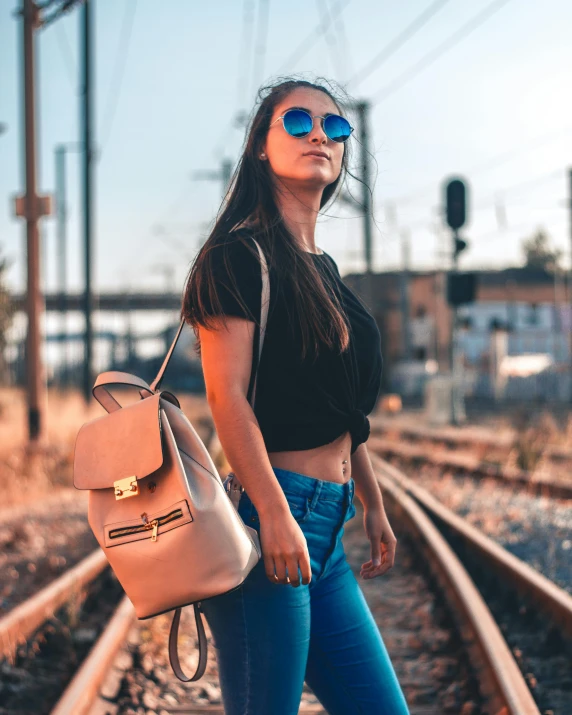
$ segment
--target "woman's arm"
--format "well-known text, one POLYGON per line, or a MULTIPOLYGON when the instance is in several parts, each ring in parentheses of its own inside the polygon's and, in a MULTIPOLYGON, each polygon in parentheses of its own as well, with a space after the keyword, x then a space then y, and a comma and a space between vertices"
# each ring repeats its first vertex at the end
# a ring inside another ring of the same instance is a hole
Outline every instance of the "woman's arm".
POLYGON ((207 398, 224 453, 260 516, 260 541, 266 574, 272 583, 290 584, 294 587, 310 583, 312 574, 307 542, 301 528, 292 515, 289 504, 270 463, 258 422, 246 396, 251 369, 254 322, 235 317, 228 317, 228 327, 212 330, 200 329, 201 351, 207 398))
POLYGON ((367 449, 366 443, 361 443, 351 457, 351 475, 355 483, 355 492, 365 508, 377 508, 384 510, 382 494, 380 487, 374 473, 373 467, 367 449))
POLYGON ((272 469, 258 422, 248 401, 246 395, 251 370, 254 322, 231 316, 227 318, 227 327, 220 325, 218 330, 207 330, 199 328, 201 343, 202 363, 207 399, 219 438, 229 465, 244 487, 260 515, 268 513, 277 516, 289 512, 288 503, 272 469))
POLYGON ((364 507, 364 528, 371 545, 371 559, 362 564, 360 575, 365 579, 374 578, 383 574, 394 566, 397 541, 389 522, 384 508, 381 489, 376 479, 367 448, 365 443, 361 443, 351 457, 352 471, 356 492, 364 507))

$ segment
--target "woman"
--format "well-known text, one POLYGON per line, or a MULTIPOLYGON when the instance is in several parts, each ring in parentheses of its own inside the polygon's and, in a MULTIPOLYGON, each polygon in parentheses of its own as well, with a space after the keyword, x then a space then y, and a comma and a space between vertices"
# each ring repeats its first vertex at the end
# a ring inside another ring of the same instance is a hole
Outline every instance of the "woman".
POLYGON ((263 557, 238 589, 202 602, 216 651, 226 715, 293 715, 298 712, 304 679, 331 715, 405 715, 408 709, 381 636, 345 556, 341 539, 344 523, 355 515, 354 488, 364 507, 364 528, 371 545, 371 559, 362 565, 361 578, 377 578, 394 565, 396 543, 366 449, 370 414, 379 394, 381 368, 380 335, 371 313, 342 282, 335 260, 315 245, 314 232, 318 212, 329 202, 348 171, 351 128, 329 88, 305 81, 288 80, 269 88, 252 121, 245 148, 224 209, 190 271, 183 304, 184 315, 195 331, 211 411, 225 456, 243 486, 238 510, 245 523, 259 531, 263 557), (256 365, 262 284, 259 257, 251 237, 260 244, 269 266, 270 306, 260 365, 256 365), (255 369, 257 382, 254 411, 249 404, 255 369))

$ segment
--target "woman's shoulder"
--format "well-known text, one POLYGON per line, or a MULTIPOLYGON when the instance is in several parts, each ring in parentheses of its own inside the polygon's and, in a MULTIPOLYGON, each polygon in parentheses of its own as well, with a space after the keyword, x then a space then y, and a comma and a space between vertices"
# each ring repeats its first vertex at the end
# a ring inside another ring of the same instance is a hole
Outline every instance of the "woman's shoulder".
POLYGON ((246 270, 252 271, 255 267, 260 265, 256 244, 249 232, 241 229, 242 230, 233 230, 228 233, 221 236, 209 249, 210 253, 211 264, 216 268, 220 268, 230 265, 234 269, 239 271, 246 270))
POLYGON ((256 247, 242 233, 231 231, 230 233, 218 235, 213 243, 205 247, 206 253, 204 267, 205 278, 199 282, 203 310, 210 315, 224 314, 241 317, 251 320, 260 313, 260 305, 262 286, 261 265, 256 253, 256 247))

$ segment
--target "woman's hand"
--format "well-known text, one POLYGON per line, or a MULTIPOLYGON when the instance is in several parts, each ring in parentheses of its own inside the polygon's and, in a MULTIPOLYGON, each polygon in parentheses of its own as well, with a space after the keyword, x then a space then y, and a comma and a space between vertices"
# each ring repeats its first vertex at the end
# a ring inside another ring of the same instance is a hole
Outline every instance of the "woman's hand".
POLYGON ((300 586, 299 567, 302 577, 302 584, 307 585, 311 580, 311 571, 310 558, 306 538, 297 522, 290 511, 281 510, 278 514, 259 514, 260 526, 260 539, 266 574, 269 580, 273 583, 289 584, 295 587, 300 586))
POLYGON ((372 507, 364 507, 364 528, 371 545, 371 559, 362 565, 360 575, 365 579, 373 578, 383 574, 391 568, 394 564, 397 540, 391 528, 383 505, 377 504, 372 507))

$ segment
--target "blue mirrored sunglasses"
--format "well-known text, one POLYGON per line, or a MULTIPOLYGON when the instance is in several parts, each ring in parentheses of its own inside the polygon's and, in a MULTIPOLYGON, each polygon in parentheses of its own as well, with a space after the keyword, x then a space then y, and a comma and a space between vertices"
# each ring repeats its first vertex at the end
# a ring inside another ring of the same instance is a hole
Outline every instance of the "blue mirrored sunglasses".
POLYGON ((345 118, 339 115, 333 114, 312 117, 307 111, 298 109, 292 109, 285 112, 285 114, 277 118, 272 124, 282 118, 284 128, 288 134, 294 137, 299 138, 305 137, 312 131, 314 118, 318 118, 322 120, 322 128, 330 140, 337 142, 345 142, 350 136, 354 129, 345 118))

